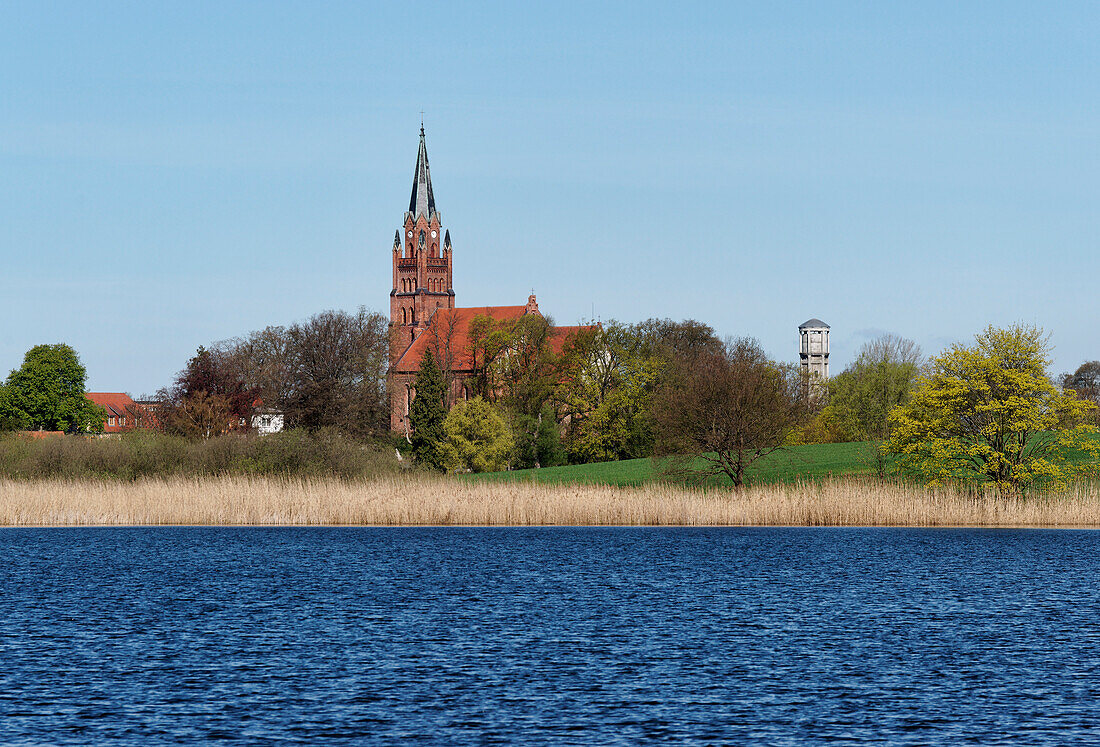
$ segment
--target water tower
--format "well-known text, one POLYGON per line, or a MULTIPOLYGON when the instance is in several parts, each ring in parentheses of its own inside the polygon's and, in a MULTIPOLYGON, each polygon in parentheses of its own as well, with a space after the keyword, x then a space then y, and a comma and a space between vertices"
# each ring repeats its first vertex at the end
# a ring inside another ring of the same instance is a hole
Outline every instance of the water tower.
POLYGON ((800 343, 799 353, 802 370, 810 374, 811 378, 816 377, 823 381, 829 380, 829 325, 817 318, 813 318, 799 325, 800 343))

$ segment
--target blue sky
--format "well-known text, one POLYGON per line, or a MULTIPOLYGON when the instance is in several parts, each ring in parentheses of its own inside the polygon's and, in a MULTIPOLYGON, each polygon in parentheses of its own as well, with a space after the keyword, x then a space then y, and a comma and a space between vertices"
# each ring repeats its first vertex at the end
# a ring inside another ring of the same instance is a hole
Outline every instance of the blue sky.
POLYGON ((541 3, 68 3, 0 3, 0 368, 6 374, 34 343, 66 341, 82 354, 92 390, 150 392, 170 381, 197 346, 333 308, 388 310, 391 241, 407 203, 423 109, 437 205, 454 240, 458 305, 520 304, 532 288, 559 324, 589 319, 697 318, 725 335, 753 335, 778 359, 795 359, 798 323, 816 315, 833 325, 833 371, 841 370, 861 343, 881 330, 911 337, 932 353, 993 323, 1036 322, 1054 334, 1056 372, 1099 357, 1100 197, 1100 3, 541 3))

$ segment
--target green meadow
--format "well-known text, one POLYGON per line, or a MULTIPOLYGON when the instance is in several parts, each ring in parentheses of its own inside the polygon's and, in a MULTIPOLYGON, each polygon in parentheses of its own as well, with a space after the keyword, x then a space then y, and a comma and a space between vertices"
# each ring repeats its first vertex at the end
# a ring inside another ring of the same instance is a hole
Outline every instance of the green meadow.
MULTIPOLYGON (((873 454, 876 442, 851 442, 792 446, 763 458, 750 467, 747 473, 747 484, 767 484, 860 475, 874 472, 873 454)), ((649 458, 469 475, 470 479, 490 481, 526 481, 547 484, 569 484, 573 483, 630 486, 642 485, 659 479, 658 466, 649 458)), ((1090 459, 1086 454, 1074 453, 1069 460, 1080 463, 1090 459)), ((729 485, 728 478, 711 478, 708 485, 729 485)))
MULTIPOLYGON (((762 458, 748 470, 748 483, 760 484, 851 475, 873 471, 871 458, 874 442, 850 443, 822 444, 794 446, 762 458)), ((551 484, 578 483, 636 486, 658 479, 657 466, 651 458, 638 459, 471 475, 474 480, 517 480, 551 484)), ((716 485, 729 484, 725 477, 711 481, 716 485)))

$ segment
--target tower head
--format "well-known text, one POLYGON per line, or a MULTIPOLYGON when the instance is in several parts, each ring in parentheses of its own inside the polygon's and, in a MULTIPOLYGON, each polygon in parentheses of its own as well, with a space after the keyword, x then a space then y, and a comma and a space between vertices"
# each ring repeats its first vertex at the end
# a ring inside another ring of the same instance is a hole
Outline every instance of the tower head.
POLYGON ((429 221, 435 216, 436 210, 430 175, 424 130, 422 124, 420 132, 419 146, 409 209, 409 213, 415 222, 423 215, 429 221))

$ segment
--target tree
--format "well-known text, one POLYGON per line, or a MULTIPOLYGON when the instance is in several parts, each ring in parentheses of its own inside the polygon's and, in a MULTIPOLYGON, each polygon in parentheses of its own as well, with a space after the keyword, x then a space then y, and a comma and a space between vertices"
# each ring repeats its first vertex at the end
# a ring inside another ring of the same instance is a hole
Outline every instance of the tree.
POLYGON ((334 427, 344 432, 362 436, 377 435, 388 430, 388 402, 385 396, 385 373, 388 363, 388 333, 386 320, 379 314, 360 309, 356 315, 330 311, 316 315, 305 323, 293 325, 289 330, 289 390, 284 406, 288 425, 313 431, 326 427, 334 427))
POLYGON ((507 322, 499 322, 486 315, 477 315, 471 320, 468 330, 468 353, 470 357, 472 373, 468 381, 473 387, 475 394, 491 402, 495 400, 500 390, 498 361, 509 345, 509 331, 507 322))
POLYGON ((921 378, 910 402, 894 410, 890 418, 891 434, 888 449, 897 456, 900 469, 935 483, 961 481, 996 487, 1003 494, 1018 494, 1031 487, 1063 488, 1069 479, 1085 467, 1068 462, 1071 451, 1082 451, 1096 457, 1100 449, 1088 435, 1096 430, 1085 422, 1094 405, 1056 388, 1047 377, 1049 346, 1041 328, 1019 325, 1001 329, 990 326, 969 346, 956 345, 932 360, 930 374, 921 378))
POLYGON ((515 447, 512 465, 518 469, 537 468, 565 464, 565 455, 561 441, 559 425, 555 417, 553 406, 547 402, 536 417, 513 413, 512 430, 515 441, 515 447))
POLYGON ((454 312, 441 314, 433 312, 429 327, 424 333, 426 341, 441 372, 443 382, 444 404, 448 408, 453 404, 456 396, 455 387, 456 375, 455 371, 458 366, 458 358, 462 351, 458 349, 460 337, 460 316, 454 312))
POLYGON ((888 415, 895 407, 908 401, 922 362, 922 355, 919 347, 914 342, 891 335, 884 335, 865 344, 860 350, 855 361, 845 371, 828 381, 829 400, 822 414, 823 422, 830 425, 836 440, 884 440, 889 434, 888 415))
POLYGON ((379 314, 360 308, 356 313, 326 311, 288 327, 269 327, 218 345, 215 357, 227 376, 244 382, 246 387, 256 389, 265 406, 283 412, 288 427, 316 431, 323 428, 335 428, 343 433, 358 436, 376 436, 388 431, 388 403, 385 390, 385 380, 389 351, 388 321, 379 314))
POLYGON ((800 378, 795 368, 779 365, 769 360, 757 341, 744 338, 728 341, 720 352, 705 351, 679 362, 675 371, 664 384, 655 403, 657 431, 657 455, 663 458, 663 472, 670 476, 700 480, 724 474, 738 491, 744 484, 746 469, 757 460, 782 448, 801 415, 800 378))
POLYGON ((445 418, 444 427, 446 438, 442 449, 444 464, 447 470, 481 472, 499 471, 506 467, 514 446, 512 434, 504 419, 491 404, 479 397, 468 401, 459 400, 445 418))
POLYGON ((28 417, 18 405, 13 391, 4 384, 0 384, 0 432, 23 430, 28 426, 28 417))
POLYGON ((536 418, 551 397, 560 380, 559 364, 561 356, 555 352, 551 343, 554 327, 552 319, 536 314, 529 314, 521 317, 507 327, 505 339, 505 347, 498 360, 499 373, 497 377, 501 387, 500 400, 504 405, 518 413, 536 418))
POLYGON ((411 437, 413 455, 418 462, 434 470, 442 471, 444 467, 442 446, 445 440, 444 421, 447 415, 443 402, 444 386, 442 375, 429 349, 424 355, 414 383, 415 395, 409 410, 409 421, 413 430, 411 437))
POLYGON ((580 333, 563 348, 560 382, 554 396, 566 427, 565 441, 571 462, 602 461, 651 456, 655 437, 652 416, 652 400, 672 356, 667 350, 654 342, 655 338, 637 327, 610 321, 601 327, 580 333))
POLYGON ((231 366, 226 365, 226 355, 221 351, 213 351, 200 346, 181 372, 171 388, 162 390, 158 396, 160 403, 158 419, 164 430, 190 438, 207 438, 233 431, 248 430, 260 391, 258 387, 247 387, 245 382, 235 376, 231 366))
POLYGON ((1062 378, 1062 385, 1065 390, 1072 391, 1080 398, 1093 403, 1098 407, 1092 411, 1094 423, 1100 426, 1100 361, 1090 361, 1079 366, 1073 374, 1064 374, 1062 378))
POLYGON ((74 433, 90 431, 101 432, 107 413, 85 397, 86 371, 73 348, 65 344, 43 344, 34 347, 26 353, 22 367, 11 372, 0 396, 0 420, 9 427, 74 433))

